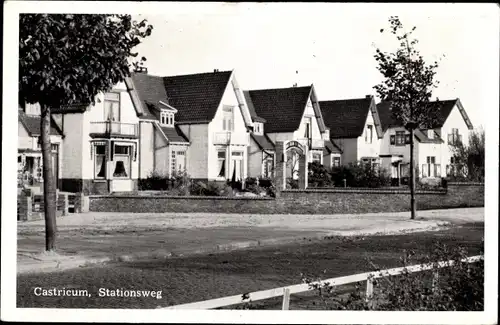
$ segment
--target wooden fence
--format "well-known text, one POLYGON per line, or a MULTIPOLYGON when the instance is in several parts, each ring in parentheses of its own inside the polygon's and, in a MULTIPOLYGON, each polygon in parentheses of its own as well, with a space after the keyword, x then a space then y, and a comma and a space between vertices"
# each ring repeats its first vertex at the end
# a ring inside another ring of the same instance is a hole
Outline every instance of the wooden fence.
MULTIPOLYGON (((329 279, 311 283, 305 283, 249 293, 249 294, 229 296, 215 299, 166 307, 161 309, 212 309, 246 303, 278 297, 283 297, 282 310, 289 310, 290 295, 313 290, 312 285, 316 284, 321 285, 327 284, 331 286, 337 286, 366 281, 366 293, 365 298, 368 302, 372 298, 373 292, 373 281, 378 278, 400 275, 404 273, 413 273, 440 268, 452 266, 456 261, 446 261, 395 268, 372 272, 368 272, 329 279)), ((480 261, 483 257, 481 254, 463 259, 461 262, 472 263, 480 261)))

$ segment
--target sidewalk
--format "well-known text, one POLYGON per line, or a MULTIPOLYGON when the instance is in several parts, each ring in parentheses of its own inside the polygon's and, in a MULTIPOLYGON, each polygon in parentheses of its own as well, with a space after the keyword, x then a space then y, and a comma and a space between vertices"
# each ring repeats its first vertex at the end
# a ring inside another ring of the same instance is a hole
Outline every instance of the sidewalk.
POLYGON ((57 254, 48 254, 43 252, 44 242, 44 221, 18 222, 18 273, 52 271, 111 261, 126 261, 139 258, 166 258, 191 254, 210 253, 254 247, 320 240, 333 236, 346 236, 388 234, 442 229, 453 224, 484 221, 484 208, 419 211, 417 220, 409 220, 409 212, 397 213, 381 213, 346 215, 266 215, 191 213, 160 213, 156 214, 144 213, 96 213, 74 214, 58 219, 57 254))

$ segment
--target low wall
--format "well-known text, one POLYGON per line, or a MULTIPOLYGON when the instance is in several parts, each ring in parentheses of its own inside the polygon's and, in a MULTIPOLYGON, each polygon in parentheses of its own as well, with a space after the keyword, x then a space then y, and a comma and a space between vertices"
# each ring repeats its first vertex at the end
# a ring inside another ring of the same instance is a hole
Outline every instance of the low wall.
MULTIPOLYGON (((105 196, 89 196, 89 210, 99 212, 202 212, 225 213, 264 213, 303 214, 330 214, 409 211, 410 205, 410 194, 408 190, 393 189, 345 189, 322 189, 290 190, 282 191, 276 199, 268 198, 180 196, 139 196, 135 195, 105 196)), ((484 206, 484 185, 479 183, 449 183, 447 189, 437 190, 417 191, 417 206, 418 210, 466 207, 477 207, 484 206)))

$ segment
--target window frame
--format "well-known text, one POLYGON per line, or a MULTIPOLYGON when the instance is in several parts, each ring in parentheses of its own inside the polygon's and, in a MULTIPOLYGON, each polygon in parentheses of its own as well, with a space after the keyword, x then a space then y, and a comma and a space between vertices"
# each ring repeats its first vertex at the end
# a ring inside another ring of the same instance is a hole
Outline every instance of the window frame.
POLYGON ((121 120, 121 97, 120 92, 112 91, 104 94, 104 98, 103 103, 104 104, 103 111, 104 119, 105 121, 120 122, 121 120), (109 111, 107 112, 106 113, 107 107, 106 103, 109 103, 107 102, 118 104, 117 107, 117 117, 115 120, 109 119, 109 111), (107 96, 112 95, 110 94, 117 95, 117 99, 107 98, 107 96))
MULTIPOLYGON (((116 158, 119 157, 126 157, 129 159, 128 164, 128 169, 125 170, 127 174, 127 176, 114 176, 114 171, 111 177, 114 179, 131 179, 132 170, 133 152, 133 144, 113 143, 113 157, 112 161, 117 162, 116 158), (117 153, 117 147, 120 147, 127 148, 128 153, 124 154, 125 153, 117 153)), ((114 168, 116 168, 116 162, 113 167, 114 168)))
POLYGON ((96 180, 103 180, 107 179, 108 170, 108 149, 109 145, 104 143, 94 143, 92 144, 93 148, 93 155, 92 155, 94 171, 93 169, 93 179, 96 180), (103 161, 101 162, 100 166, 97 166, 97 158, 102 156, 103 161), (100 167, 101 169, 103 164, 104 166, 104 175, 102 176, 98 176, 100 172, 100 167), (100 147, 104 148, 104 152, 102 153, 98 153, 98 147, 100 147))
POLYGON ((226 150, 224 149, 218 149, 217 152, 217 174, 216 178, 222 179, 226 179, 227 169, 227 161, 226 150), (221 177, 221 172, 223 170, 223 174, 221 177), (223 157, 220 156, 221 152, 223 155, 223 157), (219 163, 222 162, 222 164, 219 163))
POLYGON ((395 139, 394 145, 397 146, 405 146, 406 144, 406 132, 404 131, 396 131, 394 135, 395 136, 394 140, 395 139))
POLYGON ((229 132, 233 132, 234 130, 234 119, 235 119, 234 115, 235 107, 232 105, 223 105, 222 109, 223 113, 222 122, 222 127, 223 131, 229 132))

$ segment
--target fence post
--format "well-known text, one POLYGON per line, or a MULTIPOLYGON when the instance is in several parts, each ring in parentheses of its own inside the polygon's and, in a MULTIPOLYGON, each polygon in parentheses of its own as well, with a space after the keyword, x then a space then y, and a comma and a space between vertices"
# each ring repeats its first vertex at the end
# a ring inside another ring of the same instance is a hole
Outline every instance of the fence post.
POLYGON ((282 310, 289 310, 290 293, 290 289, 286 288, 284 288, 283 301, 282 306, 282 310))
POLYGON ((371 307, 373 303, 372 298, 373 300, 373 278, 370 276, 367 280, 366 287, 366 291, 365 300, 369 305, 371 307))

